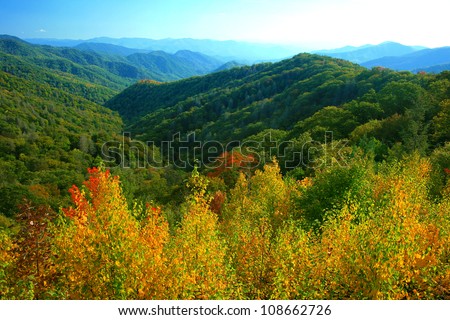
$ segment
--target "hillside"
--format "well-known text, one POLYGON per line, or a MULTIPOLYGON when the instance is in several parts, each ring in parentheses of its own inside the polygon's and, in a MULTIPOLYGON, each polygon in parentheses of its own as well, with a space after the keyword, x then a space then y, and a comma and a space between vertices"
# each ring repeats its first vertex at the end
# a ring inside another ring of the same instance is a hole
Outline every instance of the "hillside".
POLYGON ((241 64, 235 61, 229 61, 221 66, 215 70, 213 71, 216 72, 227 70, 238 67, 243 67, 244 65, 245 64, 241 64))
POLYGON ((0 36, 0 52, 22 60, 26 63, 60 72, 71 74, 86 81, 104 86, 114 90, 120 90, 132 83, 133 79, 147 76, 145 72, 136 68, 136 67, 117 60, 107 58, 96 53, 90 52, 85 52, 69 48, 61 48, 46 46, 32 45, 18 38, 7 36, 0 36))
MULTIPOLYGON (((396 72, 377 68, 370 70, 345 61, 309 54, 301 54, 278 63, 237 68, 200 77, 169 83, 139 82, 107 102, 106 106, 118 112, 124 119, 127 131, 131 132, 136 139, 155 142, 170 141, 178 134, 181 141, 194 132, 196 141, 213 140, 223 144, 262 138, 265 134, 276 130, 277 139, 297 139, 305 133, 315 141, 324 141, 326 131, 332 131, 335 139, 352 139, 356 144, 362 137, 374 138, 389 148, 400 142, 409 150, 417 149, 424 153, 442 142, 448 130, 432 122, 440 108, 440 104, 447 95, 434 90, 440 86, 447 88, 448 72, 437 77, 396 72)), ((187 144, 193 147, 196 143, 187 144)))
POLYGON ((163 51, 155 51, 148 53, 135 53, 126 57, 126 60, 131 64, 139 66, 144 69, 152 71, 153 75, 150 79, 157 80, 175 80, 198 75, 203 75, 213 71, 222 65, 223 62, 214 58, 198 53, 185 50, 183 51, 179 51, 174 54, 170 54, 163 51))
POLYGON ((422 72, 435 73, 439 73, 441 72, 450 70, 450 63, 446 63, 448 64, 442 64, 434 65, 430 67, 424 67, 416 69, 410 70, 414 73, 422 72))
POLYGON ((429 68, 437 67, 438 73, 439 71, 446 70, 438 67, 450 63, 450 47, 441 47, 443 48, 427 49, 396 57, 385 57, 378 59, 365 62, 362 65, 369 68, 377 66, 381 66, 397 70, 407 70, 409 71, 416 70, 420 71, 429 68))
POLYGON ((153 51, 141 49, 134 49, 110 44, 85 42, 74 47, 78 50, 123 57, 124 58, 119 60, 147 71, 147 78, 158 81, 171 80, 175 80, 197 75, 202 75, 214 71, 223 65, 224 61, 216 59, 200 53, 187 50, 181 50, 171 54, 164 51, 153 51))
POLYGON ((67 191, 74 181, 83 181, 86 167, 91 166, 100 155, 102 144, 119 134, 122 128, 122 121, 118 115, 101 105, 115 94, 117 89, 126 84, 122 79, 118 82, 112 81, 93 68, 85 68, 67 59, 63 60, 39 47, 31 46, 19 40, 1 38, 0 44, 0 172, 2 179, 0 186, 0 213, 9 216, 18 210, 17 206, 25 197, 37 204, 48 204, 56 208, 69 199, 67 191), (63 62, 73 72, 64 72, 62 65, 55 66, 58 62, 63 62), (111 89, 101 84, 111 85, 111 89))

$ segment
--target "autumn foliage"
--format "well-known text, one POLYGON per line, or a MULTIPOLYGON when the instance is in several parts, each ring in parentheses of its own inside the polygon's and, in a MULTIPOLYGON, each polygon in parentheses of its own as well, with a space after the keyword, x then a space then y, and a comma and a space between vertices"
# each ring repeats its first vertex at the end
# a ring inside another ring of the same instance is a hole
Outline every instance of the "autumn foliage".
POLYGON ((348 168, 330 167, 316 173, 315 177, 297 181, 282 176, 276 161, 251 174, 239 173, 234 187, 227 191, 209 191, 210 179, 195 170, 187 183, 190 193, 179 209, 180 222, 172 226, 168 222, 169 211, 154 204, 129 206, 123 194, 119 178, 100 168, 89 169, 89 178, 81 187, 73 186, 70 190, 73 206, 62 209, 57 218, 42 208, 23 207, 21 235, 18 240, 0 232, 0 289, 2 298, 105 299, 450 299, 450 217, 450 197, 448 186, 443 186, 440 200, 429 200, 428 190, 433 169, 430 161, 415 155, 406 159, 373 166, 371 161, 361 156, 349 161, 348 168), (306 198, 315 201, 316 194, 328 197, 321 210, 320 221, 310 221, 316 212, 315 207, 304 205, 306 198), (340 180, 339 198, 334 197, 329 186, 340 180))

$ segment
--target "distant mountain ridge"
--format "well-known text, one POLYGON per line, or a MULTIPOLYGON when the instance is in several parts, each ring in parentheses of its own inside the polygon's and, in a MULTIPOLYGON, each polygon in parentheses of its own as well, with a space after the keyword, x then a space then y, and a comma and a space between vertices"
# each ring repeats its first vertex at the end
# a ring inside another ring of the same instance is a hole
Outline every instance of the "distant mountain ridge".
POLYGON ((420 46, 407 46, 394 42, 384 42, 377 45, 364 45, 360 47, 347 46, 341 48, 326 50, 315 51, 315 53, 354 62, 368 68, 376 67, 378 66, 388 68, 399 71, 407 71, 418 72, 422 71, 435 73, 450 69, 450 47, 433 48, 433 49, 420 46))
POLYGON ((204 54, 214 57, 225 62, 235 60, 241 63, 243 62, 248 63, 259 61, 277 60, 291 57, 301 51, 299 47, 245 42, 228 40, 224 41, 204 39, 192 39, 188 38, 178 39, 163 39, 159 40, 143 38, 119 38, 100 37, 86 40, 74 40, 38 39, 24 39, 33 44, 60 46, 77 46, 88 43, 96 43, 109 44, 133 49, 137 49, 151 51, 164 51, 168 53, 175 53, 181 50, 187 50, 204 54))
POLYGON ((111 44, 103 43, 88 42, 84 42, 77 45, 72 48, 84 51, 90 51, 103 54, 115 55, 126 56, 136 53, 147 53, 151 51, 149 50, 129 48, 121 46, 111 44))
POLYGON ((369 47, 371 47, 374 45, 366 44, 368 45, 356 46, 346 46, 338 48, 331 49, 315 50, 314 49, 313 53, 318 54, 333 54, 342 53, 351 52, 369 47))
MULTIPOLYGON (((164 39, 158 40, 143 38, 119 38, 99 37, 85 40, 29 39, 30 42, 55 46, 70 46, 85 52, 121 57, 120 62, 130 64, 137 69, 136 74, 144 72, 151 73, 145 77, 160 81, 175 80, 195 75, 202 75, 208 73, 227 69, 231 67, 265 61, 275 62, 302 52, 299 48, 234 41, 203 40, 186 38, 182 39, 164 39), (177 52, 184 52, 183 57, 177 52), (235 64, 229 62, 234 60, 235 64)), ((375 45, 349 46, 333 49, 313 51, 313 53, 354 62, 366 67, 380 66, 397 70, 436 72, 449 70, 450 56, 445 48, 428 49, 422 46, 410 46, 395 42, 388 41, 375 45)))
POLYGON ((327 50, 315 51, 315 53, 325 55, 336 58, 338 58, 361 64, 368 61, 388 56, 401 56, 407 54, 412 53, 419 50, 424 49, 424 47, 402 45, 402 44, 394 42, 384 42, 377 45, 366 45, 359 47, 346 47, 333 50, 327 50))
POLYGON ((381 66, 392 69, 397 70, 420 71, 433 70, 436 72, 447 70, 450 63, 450 47, 440 47, 442 48, 429 49, 425 49, 408 54, 396 57, 390 56, 385 57, 365 62, 362 65, 369 68, 377 66, 381 66))

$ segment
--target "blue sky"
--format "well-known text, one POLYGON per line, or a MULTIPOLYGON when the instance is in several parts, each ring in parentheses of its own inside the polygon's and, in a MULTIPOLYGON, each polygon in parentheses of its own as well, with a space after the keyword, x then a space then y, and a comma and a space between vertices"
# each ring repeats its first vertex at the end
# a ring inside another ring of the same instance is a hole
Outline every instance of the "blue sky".
POLYGON ((229 40, 241 40, 272 43, 294 44, 307 48, 330 48, 348 45, 376 44, 385 41, 395 41, 410 45, 421 45, 434 47, 450 45, 450 35, 448 31, 448 14, 450 5, 449 0, 257 0, 75 0, 0 0, 0 33, 13 35, 23 38, 43 38, 86 39, 101 36, 117 37, 174 38, 187 38, 229 40))

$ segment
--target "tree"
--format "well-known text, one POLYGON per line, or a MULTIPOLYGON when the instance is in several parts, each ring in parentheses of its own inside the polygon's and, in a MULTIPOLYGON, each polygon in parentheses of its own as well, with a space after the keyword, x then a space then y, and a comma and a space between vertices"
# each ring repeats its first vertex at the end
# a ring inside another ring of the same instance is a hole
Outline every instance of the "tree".
POLYGON ((189 185, 192 191, 192 195, 187 200, 185 212, 180 227, 176 232, 169 246, 170 268, 171 272, 169 282, 167 298, 174 299, 226 299, 232 297, 233 276, 228 267, 225 243, 220 236, 218 226, 218 217, 210 211, 209 199, 206 195, 207 180, 194 169, 189 185))
POLYGON ((450 99, 445 99, 440 104, 440 110, 438 114, 434 117, 432 122, 434 131, 433 138, 436 142, 441 143, 445 142, 450 140, 450 99))
POLYGON ((328 106, 318 111, 312 116, 297 124, 298 128, 295 129, 301 132, 309 131, 311 133, 311 137, 316 141, 323 141, 326 131, 332 131, 335 139, 339 139, 346 138, 357 125, 355 118, 351 112, 347 110, 333 106, 328 106))
POLYGON ((392 115, 396 113, 401 114, 407 109, 411 109, 419 106, 423 107, 427 105, 427 94, 425 90, 417 84, 407 81, 394 81, 388 83, 379 93, 379 97, 380 105, 383 110, 385 115, 388 116, 392 115))
POLYGON ((44 205, 34 205, 29 201, 25 201, 19 207, 19 212, 16 219, 21 225, 19 233, 15 239, 14 252, 16 259, 14 266, 13 276, 18 285, 15 287, 17 298, 32 298, 36 299, 51 298, 48 294, 54 281, 54 270, 52 262, 50 224, 56 213, 49 207, 44 205))
POLYGON ((60 217, 58 224, 54 226, 54 239, 53 246, 56 266, 60 275, 57 291, 63 298, 78 299, 123 299, 137 295, 139 288, 139 257, 141 252, 138 245, 139 233, 139 226, 128 210, 126 199, 123 197, 118 178, 110 175, 109 171, 98 168, 93 168, 89 170, 89 178, 81 189, 74 185, 70 190, 71 195, 74 206, 62 210, 64 215, 60 217))

